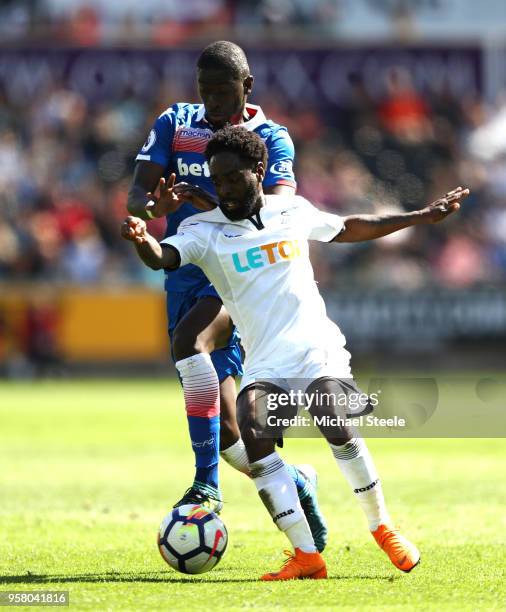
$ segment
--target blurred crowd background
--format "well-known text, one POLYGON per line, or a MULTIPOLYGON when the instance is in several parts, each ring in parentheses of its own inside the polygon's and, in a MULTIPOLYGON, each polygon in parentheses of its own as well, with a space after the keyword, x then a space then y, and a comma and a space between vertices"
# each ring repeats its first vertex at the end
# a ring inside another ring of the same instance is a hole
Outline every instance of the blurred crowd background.
POLYGON ((327 38, 333 41, 347 39, 362 42, 367 39, 396 38, 429 40, 442 38, 460 40, 486 33, 488 37, 504 35, 504 21, 506 9, 502 0, 488 0, 483 4, 462 0, 186 0, 182 2, 178 0, 108 0, 2 0, 0 7, 0 32, 5 39, 17 42, 24 36, 57 44, 65 44, 94 46, 106 44, 138 43, 167 47, 194 43, 199 38, 212 39, 225 34, 267 40, 271 43, 293 39, 294 33, 306 40, 327 38))
MULTIPOLYGON (((149 88, 125 89, 113 96, 89 96, 67 78, 53 79, 27 97, 12 91, 4 59, 13 49, 40 47, 65 54, 67 48, 138 45, 143 48, 188 47, 198 50, 215 38, 233 38, 250 50, 249 36, 256 35, 262 45, 290 40, 292 51, 314 45, 339 47, 345 41, 370 45, 359 33, 360 28, 378 33, 378 44, 388 43, 400 48, 419 43, 438 21, 430 6, 451 12, 444 0, 429 2, 393 1, 348 3, 336 0, 264 0, 260 2, 216 0, 95 2, 78 0, 11 0, 0 5, 0 33, 4 47, 0 52, 0 219, 0 293, 17 284, 47 286, 105 287, 143 284, 161 288, 162 278, 140 265, 131 248, 118 236, 135 157, 157 115, 175 101, 198 101, 194 86, 174 80, 153 81, 149 88), (292 42, 295 32, 305 33, 297 46, 292 42)), ((408 68, 392 61, 372 95, 362 73, 347 73, 349 95, 338 104, 309 104, 305 95, 288 101, 273 87, 256 87, 250 101, 262 106, 267 116, 286 126, 295 143, 298 192, 323 208, 341 214, 417 209, 460 184, 473 191, 457 217, 441 225, 410 230, 369 244, 314 249, 313 260, 321 287, 331 293, 348 286, 409 291, 506 287, 506 95, 500 88, 487 86, 481 76, 481 89, 459 92, 444 84, 436 89, 420 87, 408 68)), ((56 317, 53 309, 36 308, 25 317, 24 331, 28 353, 47 348, 56 317)), ((469 3, 460 3, 460 24, 465 30, 477 18, 469 3)), ((6 354, 8 318, 0 310, 0 355, 6 354)), ((506 12, 501 2, 490 2, 488 32, 497 18, 506 12)), ((476 30, 472 45, 481 53, 484 45, 476 30)), ((153 234, 162 235, 163 221, 151 222, 153 234)), ((458 25, 447 23, 448 39, 454 39, 458 25)))
MULTIPOLYGON (((416 289, 432 283, 462 287, 483 283, 505 283, 506 275, 506 97, 487 104, 480 96, 454 97, 447 91, 431 97, 416 90, 406 69, 393 67, 385 77, 383 92, 378 101, 370 99, 359 79, 353 85, 355 94, 347 108, 317 110, 293 103, 285 104, 279 95, 253 94, 251 101, 261 105, 268 116, 287 127, 295 143, 298 192, 326 209, 339 213, 414 210, 460 184, 471 187, 473 194, 463 208, 458 220, 433 227, 406 231, 393 237, 359 246, 341 247, 316 260, 320 281, 327 286, 342 284, 343 276, 352 275, 355 283, 416 289)), ((28 100, 10 102, 4 94, 0 110, 0 278, 6 280, 37 280, 83 284, 138 281, 151 278, 131 255, 133 250, 119 238, 118 226, 125 213, 126 196, 136 154, 159 113, 176 100, 196 101, 196 93, 163 83, 147 96, 131 94, 95 104, 67 86, 57 84, 28 100)))

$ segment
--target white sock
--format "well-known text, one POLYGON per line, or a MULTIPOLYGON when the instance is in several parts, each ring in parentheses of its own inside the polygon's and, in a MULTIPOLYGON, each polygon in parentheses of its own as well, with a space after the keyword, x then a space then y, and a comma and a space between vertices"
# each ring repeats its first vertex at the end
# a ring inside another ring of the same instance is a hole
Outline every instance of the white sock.
POLYGON ((316 552, 314 541, 308 524, 300 504, 295 484, 289 474, 283 461, 276 451, 264 458, 250 464, 251 474, 263 503, 279 529, 286 534, 294 548, 298 548, 305 552, 316 552))
POLYGON ((373 461, 366 444, 362 438, 353 438, 345 444, 340 446, 329 444, 336 461, 344 476, 354 491, 355 495, 367 518, 370 530, 375 531, 380 524, 387 524, 391 522, 387 511, 380 481, 373 461))
POLYGON ((240 437, 236 442, 226 449, 220 452, 220 456, 233 468, 249 476, 250 474, 249 461, 244 443, 240 437))

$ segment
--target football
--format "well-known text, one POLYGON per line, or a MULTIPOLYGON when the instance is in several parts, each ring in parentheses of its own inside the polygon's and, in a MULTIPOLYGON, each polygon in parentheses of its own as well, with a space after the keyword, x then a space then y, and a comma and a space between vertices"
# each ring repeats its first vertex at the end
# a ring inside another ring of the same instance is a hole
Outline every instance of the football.
POLYGON ((228 541, 228 535, 225 525, 216 514, 199 505, 190 504, 174 508, 164 519, 161 524, 158 535, 158 547, 163 558, 174 570, 189 574, 200 574, 211 570, 218 564, 225 552, 228 541))

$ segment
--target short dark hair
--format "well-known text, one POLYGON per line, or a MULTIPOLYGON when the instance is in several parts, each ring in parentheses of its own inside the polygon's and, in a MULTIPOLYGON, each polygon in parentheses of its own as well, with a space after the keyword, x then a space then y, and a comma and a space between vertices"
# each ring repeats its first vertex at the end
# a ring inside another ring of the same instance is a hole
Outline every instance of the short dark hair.
POLYGON ((227 71, 234 79, 243 79, 250 75, 250 70, 246 56, 242 48, 230 41, 216 41, 207 46, 201 53, 196 64, 198 69, 223 70, 227 71))
POLYGON ((211 160, 211 157, 220 152, 231 152, 246 160, 251 161, 252 166, 261 161, 266 168, 268 155, 266 146, 263 141, 256 133, 239 126, 228 126, 217 131, 209 141, 206 148, 205 155, 208 162, 211 160))

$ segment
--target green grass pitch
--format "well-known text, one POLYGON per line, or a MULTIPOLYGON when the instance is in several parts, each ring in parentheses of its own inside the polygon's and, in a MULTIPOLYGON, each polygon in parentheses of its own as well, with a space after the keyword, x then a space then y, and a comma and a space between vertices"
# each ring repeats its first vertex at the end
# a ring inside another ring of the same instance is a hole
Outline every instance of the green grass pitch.
POLYGON ((495 439, 433 440, 372 440, 369 444, 379 469, 391 514, 407 536, 420 545, 423 563, 408 576, 397 571, 373 542, 362 514, 322 440, 289 440, 282 454, 290 461, 313 463, 320 473, 320 501, 330 525, 330 544, 325 552, 330 580, 264 584, 256 580, 263 572, 279 568, 287 543, 267 515, 250 480, 223 465, 222 484, 226 505, 222 515, 229 531, 229 548, 221 564, 211 573, 194 577, 178 574, 165 565, 154 543, 158 525, 170 506, 191 482, 193 464, 180 391, 175 382, 167 381, 0 383, 0 590, 70 590, 70 608, 80 610, 338 610, 478 610, 505 609, 505 510, 506 498, 504 441, 495 439))

